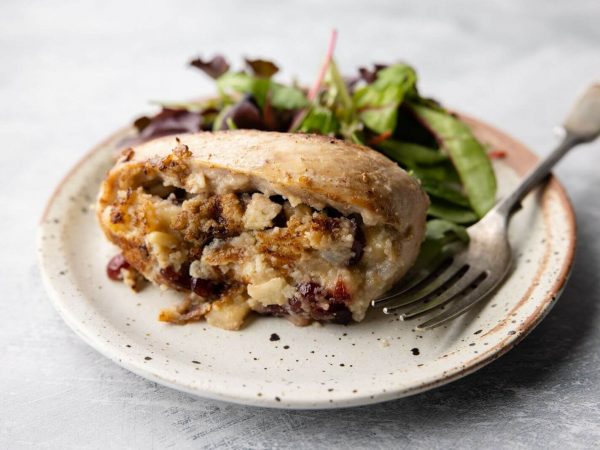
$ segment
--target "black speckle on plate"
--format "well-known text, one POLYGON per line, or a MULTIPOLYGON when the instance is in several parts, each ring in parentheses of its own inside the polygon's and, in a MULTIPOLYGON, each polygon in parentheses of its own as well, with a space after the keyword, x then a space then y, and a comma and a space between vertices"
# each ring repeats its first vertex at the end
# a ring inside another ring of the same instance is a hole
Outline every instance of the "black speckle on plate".
POLYGON ((411 349, 412 355, 416 356, 420 355, 420 352, 418 348, 413 348, 411 349))
POLYGON ((152 358, 148 356, 147 355, 144 359, 147 361, 152 360, 152 358))
POLYGON ((279 341, 280 339, 279 335, 275 333, 272 333, 269 339, 271 341, 279 341))

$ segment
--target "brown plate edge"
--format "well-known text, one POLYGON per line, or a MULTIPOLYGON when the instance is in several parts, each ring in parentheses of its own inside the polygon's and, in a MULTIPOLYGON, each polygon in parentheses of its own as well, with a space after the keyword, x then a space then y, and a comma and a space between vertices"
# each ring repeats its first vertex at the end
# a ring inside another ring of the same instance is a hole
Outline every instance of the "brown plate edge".
MULTIPOLYGON (((452 370, 443 378, 429 382, 403 392, 402 396, 413 395, 433 388, 439 387, 473 373, 502 356, 518 344, 542 321, 552 308, 564 289, 571 273, 574 260, 577 237, 576 215, 565 189, 556 176, 551 175, 543 192, 542 203, 542 212, 545 208, 545 199, 549 193, 553 191, 557 194, 562 207, 566 215, 569 230, 567 238, 567 251, 564 264, 555 282, 542 302, 525 323, 521 325, 519 332, 513 335, 509 335, 499 343, 469 362, 467 367, 452 370)), ((503 150, 507 152, 505 162, 519 174, 523 175, 534 166, 540 158, 522 143, 496 128, 482 121, 463 114, 459 114, 461 119, 469 125, 474 133, 482 142, 499 141, 507 143, 494 150, 503 150)), ((515 308, 519 308, 526 299, 526 295, 520 299, 515 308)), ((540 267, 533 280, 539 277, 544 268, 540 267)))

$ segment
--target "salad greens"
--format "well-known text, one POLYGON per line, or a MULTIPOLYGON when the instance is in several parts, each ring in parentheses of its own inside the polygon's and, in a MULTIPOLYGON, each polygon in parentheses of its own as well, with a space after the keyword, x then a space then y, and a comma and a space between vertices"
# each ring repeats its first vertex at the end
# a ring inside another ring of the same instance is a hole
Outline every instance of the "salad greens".
POLYGON ((404 64, 396 64, 378 71, 374 82, 355 90, 353 97, 355 106, 359 113, 360 120, 370 129, 378 133, 392 132, 396 126, 399 106, 408 94, 416 95, 415 85, 417 78, 415 71, 409 66, 404 64))
POLYGON ((163 110, 153 117, 140 118, 135 123, 142 140, 171 133, 247 128, 272 131, 314 133, 338 137, 368 146, 386 155, 418 179, 431 200, 426 234, 418 264, 430 263, 449 249, 469 240, 464 227, 478 221, 495 203, 496 180, 486 149, 471 132, 468 125, 434 101, 420 96, 417 87, 417 73, 408 64, 376 65, 372 68, 360 68, 358 75, 347 79, 342 76, 332 57, 335 40, 334 33, 327 55, 314 85, 308 91, 295 84, 282 84, 273 79, 280 69, 271 61, 246 59, 244 70, 234 71, 221 55, 208 60, 196 59, 189 63, 216 80, 217 96, 200 101, 162 104, 163 110))
POLYGON ((435 135, 442 149, 449 155, 460 177, 473 209, 480 218, 492 207, 495 201, 496 182, 491 164, 483 146, 474 136, 466 124, 440 108, 432 108, 414 103, 410 107, 427 128, 435 135))

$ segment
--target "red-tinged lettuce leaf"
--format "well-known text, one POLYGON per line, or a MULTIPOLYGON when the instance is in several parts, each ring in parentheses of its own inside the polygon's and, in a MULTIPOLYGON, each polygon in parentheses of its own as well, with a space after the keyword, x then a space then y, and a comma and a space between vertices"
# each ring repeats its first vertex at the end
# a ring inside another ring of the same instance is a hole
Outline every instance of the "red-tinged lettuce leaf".
POLYGON ((280 70, 277 65, 270 61, 261 59, 257 59, 253 60, 249 59, 245 59, 245 62, 255 76, 260 77, 266 78, 270 78, 280 70))
POLYGON ((361 81, 361 79, 360 75, 357 75, 353 76, 343 76, 343 79, 346 85, 346 87, 349 93, 353 93, 354 91, 355 86, 361 81))
POLYGON ((489 158, 483 145, 475 138, 467 124, 437 106, 428 106, 411 101, 410 106, 418 118, 435 136, 440 146, 449 156, 460 178, 472 208, 481 217, 494 206, 496 198, 496 178, 489 158))
POLYGON ((193 60, 188 64, 201 70, 213 79, 217 79, 228 71, 230 66, 226 60, 222 55, 215 55, 212 59, 206 60, 199 58, 193 60))
POLYGON ((251 129, 264 130, 266 127, 263 119, 260 110, 250 95, 245 95, 242 99, 233 105, 223 109, 215 121, 213 127, 214 130, 240 129, 251 129))
POLYGON ((380 64, 374 64, 372 69, 364 67, 358 68, 359 74, 358 78, 364 81, 369 84, 375 82, 378 73, 382 70, 388 67, 388 65, 380 64))
POLYGON ((265 130, 284 132, 288 130, 294 117, 294 109, 275 108, 273 104, 273 96, 274 92, 270 92, 266 99, 262 109, 262 118, 265 126, 265 130))
POLYGON ((141 117, 136 120, 134 124, 138 131, 138 135, 135 139, 136 143, 144 142, 151 139, 162 136, 180 133, 196 132, 203 129, 204 118, 202 112, 192 112, 185 110, 177 110, 164 108, 161 112, 152 117, 141 117))

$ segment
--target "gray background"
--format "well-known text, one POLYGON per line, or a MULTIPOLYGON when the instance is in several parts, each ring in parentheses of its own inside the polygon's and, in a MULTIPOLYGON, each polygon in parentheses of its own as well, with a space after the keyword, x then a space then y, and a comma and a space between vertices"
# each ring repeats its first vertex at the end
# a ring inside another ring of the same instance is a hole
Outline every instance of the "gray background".
POLYGON ((43 291, 35 257, 35 226, 52 188, 87 149, 139 113, 152 110, 149 99, 181 99, 210 92, 211 82, 184 65, 191 56, 222 51, 234 61, 244 55, 271 57, 283 65, 285 78, 295 74, 309 83, 317 72, 332 25, 340 30, 337 60, 345 71, 369 62, 405 59, 418 67, 423 92, 505 129, 543 155, 556 143, 551 130, 583 87, 600 75, 600 1, 411 1, 169 2, 66 1, 42 2, 3 0, 0 5, 0 239, 0 448, 153 448, 176 447, 313 448, 317 447, 514 448, 585 448, 600 442, 600 333, 598 317, 600 246, 597 235, 600 219, 600 144, 573 153, 557 170, 573 201, 579 221, 579 242, 573 275, 560 302, 545 321, 516 349, 476 374, 432 392, 376 406, 333 411, 291 412, 257 409, 192 398, 140 378, 116 366, 80 341, 57 316, 43 291))

